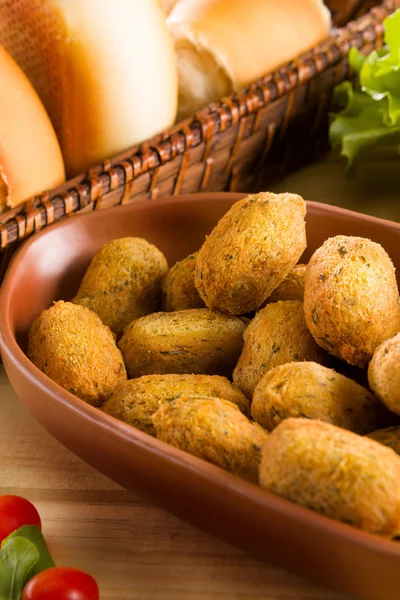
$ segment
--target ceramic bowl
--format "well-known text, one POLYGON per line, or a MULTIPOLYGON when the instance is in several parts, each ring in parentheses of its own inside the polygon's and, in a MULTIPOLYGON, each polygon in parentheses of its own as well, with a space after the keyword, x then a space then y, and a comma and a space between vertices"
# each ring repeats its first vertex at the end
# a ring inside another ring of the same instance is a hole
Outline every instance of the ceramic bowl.
MULTIPOLYGON (((6 371, 17 395, 43 427, 65 446, 93 467, 128 489, 140 494, 174 514, 256 556, 296 572, 317 583, 346 592, 363 600, 398 600, 400 587, 400 544, 367 534, 279 498, 208 463, 165 444, 93 408, 60 387, 35 367, 25 355, 27 332, 34 319, 55 300, 72 298, 92 257, 103 244, 114 238, 125 236, 140 236, 157 245, 166 255, 170 265, 197 249, 222 215, 243 195, 216 193, 176 197, 140 203, 69 218, 30 238, 14 256, 1 290, 0 307, 1 352, 6 371)), ((339 234, 363 236, 381 242, 399 268, 400 264, 400 225, 321 204, 308 203, 307 224, 308 247, 304 260, 327 238, 339 234)))

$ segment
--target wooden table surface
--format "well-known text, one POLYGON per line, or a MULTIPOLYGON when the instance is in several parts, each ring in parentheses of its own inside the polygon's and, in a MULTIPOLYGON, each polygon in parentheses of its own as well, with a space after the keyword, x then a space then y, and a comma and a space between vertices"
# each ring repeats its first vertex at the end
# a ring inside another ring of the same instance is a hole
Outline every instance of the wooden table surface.
MULTIPOLYGON (((346 600, 343 595, 316 587, 294 575, 250 558, 233 548, 193 528, 126 491, 89 467, 58 443, 37 424, 17 399, 4 372, 0 366, 0 494, 11 493, 23 495, 35 503, 42 517, 44 533, 57 564, 68 565, 86 570, 95 576, 100 586, 102 600, 256 600, 346 600)), ((400 221, 400 170, 397 164, 378 161, 361 170, 354 181, 343 177, 341 164, 333 160, 306 169, 289 177, 275 189, 302 193, 308 199, 325 201, 400 221)))

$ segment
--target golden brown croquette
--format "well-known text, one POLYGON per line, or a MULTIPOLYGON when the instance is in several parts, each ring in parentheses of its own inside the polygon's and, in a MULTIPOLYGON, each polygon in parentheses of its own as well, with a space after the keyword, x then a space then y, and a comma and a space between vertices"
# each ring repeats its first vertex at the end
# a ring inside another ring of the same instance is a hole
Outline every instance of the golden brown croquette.
POLYGON ((36 366, 54 381, 89 404, 100 406, 108 399, 119 384, 126 381, 127 375, 121 354, 116 345, 110 329, 103 324, 97 314, 84 307, 67 302, 60 301, 41 313, 31 326, 29 336, 28 356, 36 366))
POLYGON ((390 537, 398 534, 400 525, 400 458, 393 451, 370 439, 320 421, 304 419, 286 419, 269 436, 263 447, 260 469, 260 485, 265 489, 298 504, 316 511, 328 517, 354 526, 368 532, 390 537))
POLYGON ((176 263, 168 272, 164 278, 162 286, 162 309, 167 312, 181 310, 206 307, 203 301, 200 297, 194 282, 194 276, 196 263, 198 252, 197 252, 176 263))
POLYGON ((382 246, 368 239, 341 235, 329 239, 313 254, 306 269, 304 303, 306 322, 311 332, 318 344, 332 354, 356 366, 363 367, 369 362, 377 346, 400 330, 399 294, 393 264, 382 246))
POLYGON ((209 308, 221 310, 236 315, 248 313, 260 307, 298 261, 306 246, 305 220, 306 206, 302 198, 295 194, 275 194, 266 192, 253 195, 235 203, 219 222, 200 249, 196 263, 195 284, 202 299, 209 308))
POLYGON ((127 381, 119 386, 103 407, 103 411, 151 435, 155 435, 155 429, 152 421, 152 417, 159 407, 182 397, 192 398, 220 398, 235 403, 244 414, 249 414, 249 401, 238 389, 225 378, 220 376, 195 375, 189 374, 168 374, 164 375, 150 375, 127 381))
POLYGON ((368 368, 368 379, 371 388, 388 408, 395 414, 400 415, 400 333, 378 345, 368 368))
POLYGON ((282 300, 294 300, 303 301, 304 297, 304 281, 306 268, 306 264, 296 264, 291 270, 286 277, 277 287, 267 299, 267 303, 276 302, 282 300))
POLYGON ((234 366, 240 354, 243 344, 243 335, 246 325, 239 318, 204 308, 162 313, 155 313, 132 322, 126 330, 119 344, 130 378, 141 377, 142 375, 174 373, 231 375, 234 366))
POLYGON ((161 305, 161 289, 162 281, 168 269, 167 261, 164 256, 156 247, 145 240, 139 238, 130 237, 116 239, 104 245, 94 257, 83 279, 73 302, 89 308, 98 314, 105 325, 109 326, 114 333, 120 335, 131 321, 158 310, 161 305))
POLYGON ((285 419, 292 417, 302 417, 324 421, 362 435, 370 432, 391 422, 391 415, 375 395, 352 380, 326 367, 314 362, 295 362, 281 365, 269 371, 261 380, 254 391, 251 412, 253 419, 270 432, 285 419))
POLYGON ((306 360, 320 362, 324 360, 325 353, 316 344, 307 328, 304 317, 303 304, 299 301, 281 301, 268 305, 258 312, 247 328, 244 337, 244 347, 233 373, 233 381, 250 399, 257 384, 269 370, 279 365, 294 361, 302 361, 306 360))
POLYGON ((371 433, 366 436, 390 448, 400 455, 400 425, 397 425, 377 430, 371 433))
POLYGON ((250 481, 257 482, 261 448, 268 435, 259 425, 250 422, 239 410, 237 406, 221 398, 191 399, 183 396, 182 398, 160 407, 153 417, 153 422, 159 439, 198 457, 208 461, 250 481))

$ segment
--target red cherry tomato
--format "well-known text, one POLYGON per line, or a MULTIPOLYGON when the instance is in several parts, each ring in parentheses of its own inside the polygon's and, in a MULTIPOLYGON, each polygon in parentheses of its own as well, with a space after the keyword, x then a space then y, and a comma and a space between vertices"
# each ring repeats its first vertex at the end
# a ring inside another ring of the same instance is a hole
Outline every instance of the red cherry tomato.
POLYGON ((13 532, 24 525, 35 525, 41 528, 41 520, 38 512, 31 502, 26 499, 19 496, 11 495, 0 496, 0 543, 13 532))
POLYGON ((59 567, 53 567, 37 574, 28 582, 23 591, 22 600, 99 600, 99 590, 96 581, 88 574, 84 572, 73 568, 59 567))

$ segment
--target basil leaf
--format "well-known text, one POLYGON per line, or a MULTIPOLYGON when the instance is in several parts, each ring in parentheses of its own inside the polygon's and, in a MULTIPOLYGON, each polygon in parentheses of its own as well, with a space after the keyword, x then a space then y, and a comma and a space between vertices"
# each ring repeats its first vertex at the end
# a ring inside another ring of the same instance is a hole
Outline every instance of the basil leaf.
POLYGON ((22 537, 14 537, 11 539, 6 539, 3 543, 0 550, 0 596, 1 600, 20 600, 24 586, 30 578, 30 574, 39 558, 39 553, 35 545, 27 539, 22 537))
POLYGON ((36 547, 39 555, 38 560, 31 572, 30 577, 32 577, 43 570, 56 566, 51 556, 41 531, 40 528, 35 525, 25 525, 20 528, 8 536, 5 541, 12 539, 15 537, 22 537, 32 542, 36 547))

